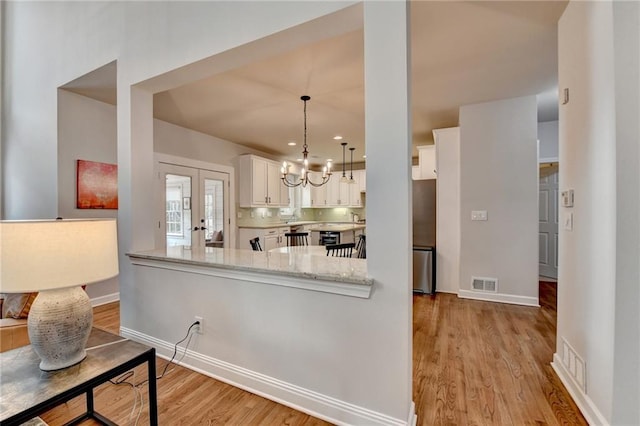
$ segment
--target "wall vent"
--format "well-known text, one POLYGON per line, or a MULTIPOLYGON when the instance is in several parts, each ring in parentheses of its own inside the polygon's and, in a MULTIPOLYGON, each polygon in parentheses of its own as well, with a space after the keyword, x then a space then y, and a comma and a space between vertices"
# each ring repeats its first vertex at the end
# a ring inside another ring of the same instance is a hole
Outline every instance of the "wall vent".
POLYGON ((476 277, 472 277, 471 287, 473 291, 486 292, 490 292, 497 293, 498 281, 496 278, 476 277))
POLYGON ((586 393, 586 368, 585 361, 580 357, 572 346, 562 337, 562 362, 564 366, 570 374, 572 378, 582 391, 586 393))

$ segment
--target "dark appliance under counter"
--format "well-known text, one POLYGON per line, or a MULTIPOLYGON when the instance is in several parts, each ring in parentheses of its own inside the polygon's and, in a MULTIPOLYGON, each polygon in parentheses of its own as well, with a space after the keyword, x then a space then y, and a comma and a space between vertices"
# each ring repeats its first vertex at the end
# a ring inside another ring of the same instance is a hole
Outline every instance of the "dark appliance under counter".
POLYGON ((436 274, 435 262, 436 250, 434 246, 413 246, 413 292, 424 294, 435 294, 436 274))
POLYGON ((320 231, 319 234, 319 245, 329 245, 340 244, 340 232, 334 231, 320 231))

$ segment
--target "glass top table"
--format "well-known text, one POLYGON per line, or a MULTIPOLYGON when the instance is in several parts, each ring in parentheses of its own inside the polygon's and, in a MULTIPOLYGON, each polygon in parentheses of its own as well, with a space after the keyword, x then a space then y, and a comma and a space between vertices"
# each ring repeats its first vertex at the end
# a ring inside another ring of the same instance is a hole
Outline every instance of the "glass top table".
POLYGON ((39 369, 40 360, 30 345, 0 353, 0 422, 3 426, 18 425, 50 409, 79 395, 86 394, 87 412, 67 424, 76 424, 85 419, 92 418, 102 424, 111 425, 116 424, 93 410, 93 388, 146 362, 148 366, 149 408, 150 424, 157 425, 157 401, 155 355, 155 349, 108 332, 93 328, 87 344, 87 356, 82 362, 64 369, 46 372, 39 369))

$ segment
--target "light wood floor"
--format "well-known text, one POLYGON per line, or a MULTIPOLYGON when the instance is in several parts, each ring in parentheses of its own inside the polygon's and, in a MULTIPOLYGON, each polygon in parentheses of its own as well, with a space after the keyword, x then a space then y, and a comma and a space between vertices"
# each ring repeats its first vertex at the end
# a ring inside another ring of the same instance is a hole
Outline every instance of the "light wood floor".
MULTIPOLYGON (((583 425, 587 424, 550 366, 555 344, 555 283, 541 283, 541 309, 460 299, 454 295, 414 296, 414 399, 420 425, 583 425)), ((159 421, 161 425, 329 425, 320 420, 181 367, 177 367, 158 382, 159 421)), ((129 420, 134 398, 131 386, 106 384, 96 389, 96 406, 98 411, 122 425, 136 423, 129 420)), ((84 398, 78 398, 41 416, 50 425, 57 426, 81 413, 84 407, 84 398)), ((117 333, 119 329, 119 305, 115 303, 96 308, 94 312, 94 326, 117 333)), ((146 386, 140 386, 145 403, 139 422, 141 426, 149 423, 146 406, 146 386)), ((132 381, 138 383, 146 378, 144 368, 138 368, 132 381)), ((157 365, 159 374, 164 368, 166 361, 158 358, 157 365)))

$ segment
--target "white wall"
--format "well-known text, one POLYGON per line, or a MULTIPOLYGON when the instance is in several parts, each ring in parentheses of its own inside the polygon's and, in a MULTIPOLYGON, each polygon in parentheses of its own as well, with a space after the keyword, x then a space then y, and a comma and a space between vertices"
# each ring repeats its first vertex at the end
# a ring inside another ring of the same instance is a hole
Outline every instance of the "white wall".
POLYGON ((617 183, 616 206, 616 278, 613 395, 612 424, 640 424, 640 219, 640 34, 640 2, 615 2, 613 6, 614 32, 614 51, 616 110, 616 177, 617 183))
POLYGON ((490 299, 507 302, 538 305, 538 186, 536 96, 523 97, 460 107, 460 197, 461 201, 460 290, 459 296, 490 299), (470 292, 472 276, 498 278, 498 294, 470 292), (471 221, 472 210, 487 210, 488 221, 471 221))
POLYGON ((433 131, 436 148, 437 165, 436 240, 436 290, 439 292, 458 293, 460 286, 460 155, 460 127, 440 129, 433 131))
POLYGON ((248 154, 254 154, 266 158, 279 160, 279 158, 260 151, 176 125, 155 119, 154 123, 154 151, 160 153, 228 166, 237 166, 237 159, 239 155, 248 154))
POLYGON ((126 329, 151 332, 158 341, 171 342, 178 340, 192 320, 194 310, 202 305, 203 315, 221 321, 207 323, 211 333, 203 335, 198 347, 209 357, 232 357, 231 362, 306 390, 321 392, 344 408, 337 421, 345 410, 376 412, 384 423, 403 424, 411 421, 411 324, 409 147, 407 21, 405 2, 373 2, 301 27, 296 25, 341 9, 350 3, 330 2, 13 2, 3 3, 7 25, 3 28, 7 48, 2 62, 7 72, 3 86, 3 119, 6 124, 3 146, 3 188, 6 218, 52 217, 57 213, 57 87, 117 58, 117 127, 119 178, 119 226, 121 323, 126 329), (362 26, 363 8, 366 12, 365 40, 367 133, 368 161, 367 179, 375 189, 368 192, 368 234, 382 236, 369 244, 370 274, 376 281, 373 298, 361 301, 346 297, 331 301, 314 293, 265 287, 254 292, 254 286, 215 278, 205 284, 200 278, 164 272, 153 276, 137 275, 124 253, 153 247, 153 183, 154 123, 151 115, 154 92, 215 72, 362 26), (230 351, 236 340, 228 333, 244 326, 249 343, 230 351), (389 237, 384 225, 400 217, 406 225, 389 237), (287 29, 292 28, 252 47, 234 51, 235 47, 287 29), (303 361, 292 355, 298 353, 333 354, 334 358, 310 356, 303 361), (274 329, 251 329, 257 323, 275 325, 274 329), (156 328, 154 323, 172 318, 167 328, 156 328), (216 304, 217 288, 224 303, 216 304), (399 200, 398 206, 387 200, 399 200))
MULTIPOLYGON (((58 193, 57 216, 65 218, 117 218, 117 210, 93 209, 76 209, 76 183, 77 161, 79 159, 113 164, 117 164, 116 117, 116 106, 94 100, 65 90, 58 90, 58 122, 57 171, 58 193)), ((94 284, 87 287, 87 292, 94 304, 104 303, 117 300, 119 290, 118 277, 103 282, 94 284)))
POLYGON ((638 266, 640 257, 638 221, 639 178, 638 173, 638 95, 638 38, 638 4, 634 2, 570 2, 559 23, 559 87, 570 89, 570 103, 560 107, 560 190, 572 189, 576 192, 574 208, 561 208, 560 219, 573 213, 573 230, 559 229, 559 265, 557 349, 554 359, 554 367, 591 424, 638 424, 640 420, 638 401, 640 351, 638 347, 638 266), (571 368, 563 359, 563 341, 567 342, 586 363, 586 388, 581 388, 571 379, 571 368))
POLYGON ((539 160, 551 160, 558 159, 558 125, 559 125, 558 121, 551 121, 545 122, 538 123, 539 156, 539 160))

